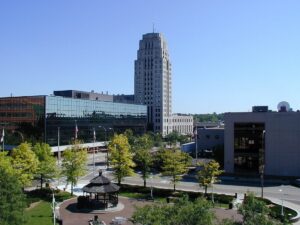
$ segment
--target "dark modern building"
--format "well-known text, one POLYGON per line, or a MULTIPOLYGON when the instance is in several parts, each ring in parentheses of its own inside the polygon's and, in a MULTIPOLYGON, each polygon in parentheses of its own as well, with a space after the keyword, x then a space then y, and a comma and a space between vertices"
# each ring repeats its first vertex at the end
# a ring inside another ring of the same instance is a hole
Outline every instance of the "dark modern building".
POLYGON ((134 104, 134 95, 127 95, 123 94, 119 95, 111 95, 107 93, 98 93, 93 91, 89 92, 84 91, 72 90, 61 90, 59 91, 55 91, 53 92, 54 96, 58 96, 71 98, 78 99, 93 100, 109 102, 126 103, 130 104, 134 104))
POLYGON ((266 108, 259 108, 255 107, 252 112, 238 113, 225 113, 225 171, 229 173, 242 174, 258 174, 262 173, 273 176, 291 176, 300 177, 300 112, 281 111, 277 112, 272 112, 266 108))
POLYGON ((5 140, 6 144, 19 144, 13 142, 20 142, 24 139, 34 141, 44 141, 52 146, 57 145, 58 139, 58 131, 60 135, 60 145, 68 145, 75 137, 76 129, 78 139, 84 142, 93 142, 93 131, 95 128, 96 134, 96 141, 105 140, 105 136, 109 136, 116 132, 122 132, 127 129, 131 129, 136 133, 145 133, 147 124, 147 106, 141 105, 109 102, 97 100, 89 100, 77 98, 70 98, 55 96, 25 96, 21 97, 12 97, 0 98, 0 129, 5 128, 5 140))

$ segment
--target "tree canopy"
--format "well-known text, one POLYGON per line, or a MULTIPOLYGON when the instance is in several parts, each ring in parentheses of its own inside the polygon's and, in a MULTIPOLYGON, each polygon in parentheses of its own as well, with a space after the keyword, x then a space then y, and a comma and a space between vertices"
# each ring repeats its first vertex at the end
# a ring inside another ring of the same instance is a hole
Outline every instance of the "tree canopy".
POLYGON ((172 132, 165 136, 165 140, 168 142, 173 145, 177 143, 175 142, 179 142, 181 144, 189 142, 189 136, 180 134, 179 132, 175 131, 172 132))
POLYGON ((172 181, 175 192, 176 184, 181 178, 181 174, 182 175, 187 172, 188 168, 187 168, 190 164, 191 163, 191 159, 189 155, 177 149, 165 149, 163 153, 163 168, 162 166, 163 171, 163 175, 171 176, 172 181))
POLYGON ((15 225, 24 224, 25 221, 23 213, 26 206, 25 197, 22 191, 22 188, 18 178, 0 166, 0 222, 1 225, 15 225))
POLYGON ((27 185, 31 184, 32 181, 34 177, 34 174, 36 174, 39 164, 39 162, 34 152, 32 151, 31 144, 25 142, 13 149, 12 153, 13 167, 16 173, 16 174, 20 181, 23 187, 27 185))
POLYGON ((58 172, 56 164, 56 160, 53 155, 53 154, 49 145, 45 143, 37 143, 33 146, 33 150, 37 157, 39 161, 39 165, 37 171, 37 173, 40 175, 41 189, 43 185, 43 179, 46 178, 52 178, 56 176, 58 172))
POLYGON ((118 182, 119 185, 125 176, 128 176, 133 175, 134 172, 132 168, 136 165, 133 161, 133 155, 130 151, 130 146, 128 142, 128 140, 126 136, 122 134, 118 135, 114 135, 114 136, 109 144, 108 149, 110 153, 110 157, 111 165, 112 166, 114 170, 114 174, 118 182))
POLYGON ((14 174, 15 171, 14 170, 12 166, 11 159, 12 158, 7 155, 7 152, 0 152, 0 168, 1 168, 6 171, 6 172, 10 174, 14 174))
POLYGON ((257 225, 255 224, 264 225, 277 225, 282 224, 277 221, 274 220, 269 217, 270 210, 267 206, 266 203, 256 198, 253 193, 248 193, 247 197, 244 200, 243 204, 240 206, 239 211, 243 216, 243 225, 257 225))
POLYGON ((87 151, 86 150, 79 147, 80 146, 76 144, 72 146, 72 148, 65 150, 63 154, 62 169, 62 174, 66 176, 68 184, 69 183, 71 183, 71 195, 73 195, 73 189, 74 185, 76 185, 78 180, 80 176, 83 176, 86 172, 87 151))
POLYGON ((150 225, 162 225, 160 224, 169 225, 212 225, 214 221, 214 214, 211 210, 211 205, 208 201, 203 198, 200 198, 193 202, 188 200, 186 197, 181 199, 173 205, 168 204, 164 203, 158 204, 147 205, 141 208, 137 208, 132 217, 135 224, 150 225))
POLYGON ((205 195, 207 192, 207 187, 211 186, 212 185, 216 182, 219 175, 223 173, 223 171, 219 169, 220 167, 219 163, 214 160, 211 160, 210 162, 202 164, 199 164, 204 167, 198 172, 198 177, 199 185, 205 188, 205 195))
POLYGON ((144 181, 144 188, 146 185, 146 180, 149 176, 151 167, 153 163, 153 158, 150 151, 153 146, 153 141, 149 135, 148 134, 144 134, 144 135, 137 138, 133 147, 134 156, 134 160, 136 163, 138 168, 141 169, 142 175, 142 177, 144 181))

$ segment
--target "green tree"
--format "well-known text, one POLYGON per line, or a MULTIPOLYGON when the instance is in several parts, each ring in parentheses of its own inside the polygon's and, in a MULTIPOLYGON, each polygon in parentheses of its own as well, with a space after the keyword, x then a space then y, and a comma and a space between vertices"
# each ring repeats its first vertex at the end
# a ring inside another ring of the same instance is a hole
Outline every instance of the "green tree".
POLYGON ((181 175, 182 175, 187 172, 189 164, 190 164, 190 160, 186 160, 191 158, 187 156, 187 154, 177 149, 173 149, 169 150, 165 150, 163 156, 163 175, 171 176, 172 184, 173 182, 174 192, 176 187, 176 183, 181 179, 181 175))
POLYGON ((40 176, 40 180, 41 190, 43 185, 43 180, 46 178, 52 178, 56 176, 58 171, 57 169, 56 162, 55 158, 54 158, 53 154, 49 145, 45 143, 38 143, 33 146, 33 150, 37 157, 39 161, 39 164, 37 172, 40 176))
POLYGON ((34 177, 34 174, 36 174, 39 164, 39 162, 35 154, 32 150, 31 144, 30 144, 26 142, 21 144, 17 147, 13 149, 12 154, 13 167, 16 173, 16 174, 24 188, 27 185, 31 184, 32 181, 34 177))
POLYGON ((205 194, 207 194, 207 188, 212 185, 219 180, 217 180, 217 179, 219 175, 223 173, 223 171, 219 169, 220 167, 219 163, 214 160, 211 160, 211 161, 207 163, 201 164, 199 165, 203 166, 202 171, 201 169, 198 173, 198 177, 199 185, 205 188, 205 194))
POLYGON ((114 135, 113 139, 112 140, 109 144, 108 149, 110 153, 111 164, 114 170, 114 174, 117 180, 119 185, 120 185, 121 181, 125 176, 129 176, 134 174, 133 168, 135 165, 133 161, 133 155, 130 151, 130 146, 127 137, 123 134, 119 134, 121 135, 114 135))
POLYGON ((193 202, 187 200, 187 198, 183 198, 173 205, 165 204, 159 204, 147 205, 141 208, 137 208, 132 217, 134 224, 151 225, 205 225, 212 225, 214 221, 214 214, 211 209, 211 205, 208 201, 203 198, 200 198, 193 202))
POLYGON ((7 173, 12 174, 16 173, 15 172, 12 166, 11 157, 7 155, 7 152, 0 152, 0 168, 4 169, 7 173))
POLYGON ((6 170, 0 166, 0 225, 17 225, 26 223, 25 221, 23 213, 26 206, 25 197, 22 191, 22 188, 19 182, 17 177, 10 173, 6 170))
POLYGON ((239 211, 243 216, 243 225, 257 225, 255 224, 264 225, 277 225, 282 224, 277 221, 273 220, 269 217, 270 210, 267 206, 266 203, 256 198, 253 193, 249 193, 245 199, 244 200, 243 204, 240 206, 239 211))
POLYGON ((71 183, 71 195, 73 195, 73 189, 74 185, 76 185, 80 176, 83 176, 86 172, 87 153, 86 149, 82 148, 76 143, 72 146, 72 148, 65 150, 63 154, 62 169, 62 174, 66 176, 68 184, 69 183, 71 183))
POLYGON ((134 135, 132 130, 130 129, 126 129, 124 133, 124 134, 127 138, 128 142, 130 146, 130 147, 134 145, 136 139, 134 135))
POLYGON ((144 134, 144 135, 136 139, 136 140, 135 144, 133 148, 134 152, 134 160, 136 163, 138 168, 140 168, 142 173, 142 177, 144 182, 144 187, 146 187, 146 180, 149 176, 150 170, 153 163, 153 161, 152 156, 150 151, 153 146, 153 142, 150 136, 146 134, 144 134))

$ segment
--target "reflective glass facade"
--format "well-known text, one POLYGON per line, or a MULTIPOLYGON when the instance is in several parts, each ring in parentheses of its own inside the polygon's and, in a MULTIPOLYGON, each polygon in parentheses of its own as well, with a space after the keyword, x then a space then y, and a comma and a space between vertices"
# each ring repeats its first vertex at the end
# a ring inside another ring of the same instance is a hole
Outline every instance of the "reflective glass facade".
POLYGON ((46 99, 46 142, 52 145, 57 145, 58 126, 60 130, 61 144, 69 144, 71 140, 75 138, 76 124, 78 129, 77 135, 79 140, 84 140, 84 142, 93 142, 93 129, 96 129, 96 140, 105 140, 105 131, 103 127, 107 130, 106 135, 109 136, 113 134, 113 132, 122 132, 128 129, 132 129, 136 133, 144 133, 146 129, 146 125, 147 111, 146 106, 131 104, 127 104, 89 100, 85 100, 59 97, 47 96, 46 99))
POLYGON ((89 100, 76 99, 53 96, 31 96, 29 97, 22 97, 0 98, 0 128, 4 127, 6 131, 6 144, 16 144, 9 140, 10 135, 17 135, 22 136, 22 139, 34 141, 44 141, 53 146, 58 144, 58 129, 60 134, 60 145, 64 145, 68 144, 74 139, 76 126, 78 131, 77 134, 78 139, 87 142, 93 142, 93 129, 96 129, 96 140, 101 141, 105 139, 105 129, 107 130, 106 134, 107 138, 115 132, 122 132, 127 129, 131 129, 136 133, 144 133, 146 129, 147 117, 147 111, 146 106, 140 105, 118 103, 89 100))
POLYGON ((235 173, 259 173, 259 168, 263 155, 262 149, 264 149, 263 132, 265 129, 265 123, 235 123, 234 126, 234 169, 235 173))
POLYGON ((32 142, 44 140, 45 110, 45 96, 30 96, 26 97, 14 97, 0 98, 0 129, 5 128, 5 143, 13 145, 18 144, 24 140, 27 140, 32 142))

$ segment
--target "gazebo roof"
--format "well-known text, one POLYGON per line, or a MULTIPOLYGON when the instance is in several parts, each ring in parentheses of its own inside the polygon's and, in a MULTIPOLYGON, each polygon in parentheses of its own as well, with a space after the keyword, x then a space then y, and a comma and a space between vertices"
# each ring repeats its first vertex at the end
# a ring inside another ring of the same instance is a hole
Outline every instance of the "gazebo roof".
POLYGON ((120 187, 112 183, 111 183, 107 185, 96 186, 90 183, 91 184, 89 184, 85 186, 84 186, 82 190, 85 192, 90 193, 102 193, 100 194, 109 193, 113 193, 118 192, 120 187))
POLYGON ((99 174, 100 175, 96 177, 91 180, 90 183, 83 187, 82 191, 89 193, 103 193, 101 194, 108 193, 114 193, 119 191, 120 187, 112 183, 111 182, 108 178, 102 175, 102 171, 100 169, 99 174))

